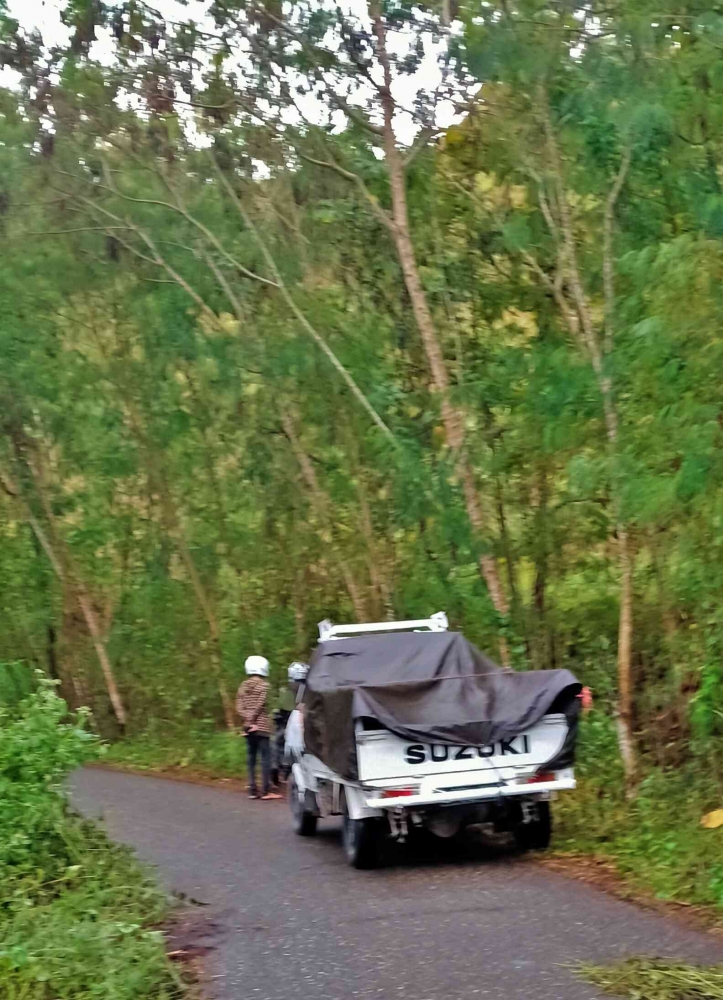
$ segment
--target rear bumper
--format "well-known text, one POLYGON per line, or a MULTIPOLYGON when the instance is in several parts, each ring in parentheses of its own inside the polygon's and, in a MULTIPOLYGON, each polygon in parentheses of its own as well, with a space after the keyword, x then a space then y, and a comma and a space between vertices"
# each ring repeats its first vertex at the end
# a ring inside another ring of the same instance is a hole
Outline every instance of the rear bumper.
POLYGON ((559 777, 553 781, 531 783, 517 782, 502 782, 474 787, 398 796, 381 795, 370 791, 366 800, 366 807, 372 809, 411 809, 462 804, 470 804, 517 797, 536 797, 558 791, 574 790, 576 786, 575 777, 559 777))

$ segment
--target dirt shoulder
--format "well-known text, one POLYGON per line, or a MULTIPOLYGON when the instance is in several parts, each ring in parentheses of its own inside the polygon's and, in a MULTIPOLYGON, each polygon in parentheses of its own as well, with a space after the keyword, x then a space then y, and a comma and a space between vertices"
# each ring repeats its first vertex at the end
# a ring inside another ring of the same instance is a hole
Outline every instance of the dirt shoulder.
POLYGON ((245 779, 220 776, 209 771, 192 767, 152 767, 144 768, 104 761, 98 761, 85 765, 91 769, 130 774, 142 777, 154 777, 191 784, 212 787, 218 787, 242 793, 247 791, 247 783, 245 779))
POLYGON ((612 861, 599 857, 560 852, 531 858, 531 862, 559 875, 583 882, 617 898, 634 903, 645 909, 667 917, 671 917, 693 929, 702 930, 723 938, 723 913, 713 907, 700 906, 677 901, 659 899, 625 878, 612 861))

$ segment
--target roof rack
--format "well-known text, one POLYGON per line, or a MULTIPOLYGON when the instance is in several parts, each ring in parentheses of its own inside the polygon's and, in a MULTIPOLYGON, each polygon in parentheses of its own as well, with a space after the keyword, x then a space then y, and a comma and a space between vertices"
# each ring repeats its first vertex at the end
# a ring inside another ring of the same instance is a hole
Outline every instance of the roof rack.
POLYGON ((447 631, 449 625, 447 616, 445 612, 439 612, 426 619, 376 623, 336 625, 329 620, 325 620, 319 623, 319 639, 323 642, 359 634, 383 632, 408 631, 408 630, 438 632, 447 631))

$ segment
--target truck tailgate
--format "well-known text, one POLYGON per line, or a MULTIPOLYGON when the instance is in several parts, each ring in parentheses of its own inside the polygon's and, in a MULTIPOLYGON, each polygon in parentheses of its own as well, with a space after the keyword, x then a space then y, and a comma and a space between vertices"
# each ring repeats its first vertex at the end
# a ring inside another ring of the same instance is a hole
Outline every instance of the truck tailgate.
POLYGON ((386 730, 360 731, 356 733, 359 779, 362 783, 402 778, 420 778, 434 774, 489 771, 500 773, 504 777, 532 772, 554 758, 562 748, 568 729, 565 715, 547 715, 523 734, 485 746, 457 746, 404 740, 386 730))

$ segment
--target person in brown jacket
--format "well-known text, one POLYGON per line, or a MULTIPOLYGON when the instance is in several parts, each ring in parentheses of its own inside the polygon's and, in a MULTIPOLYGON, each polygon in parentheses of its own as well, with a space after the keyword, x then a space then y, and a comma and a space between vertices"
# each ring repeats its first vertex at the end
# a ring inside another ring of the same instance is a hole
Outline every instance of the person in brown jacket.
POLYGON ((247 741, 247 755, 249 779, 249 797, 253 799, 259 798, 258 785, 256 779, 257 762, 260 757, 261 765, 261 800, 278 799, 282 796, 270 792, 270 776, 271 766, 270 741, 272 726, 268 707, 269 689, 268 677, 269 669, 268 660, 261 656, 252 655, 248 657, 245 663, 247 678, 239 687, 236 700, 236 710, 241 719, 244 733, 247 741))

